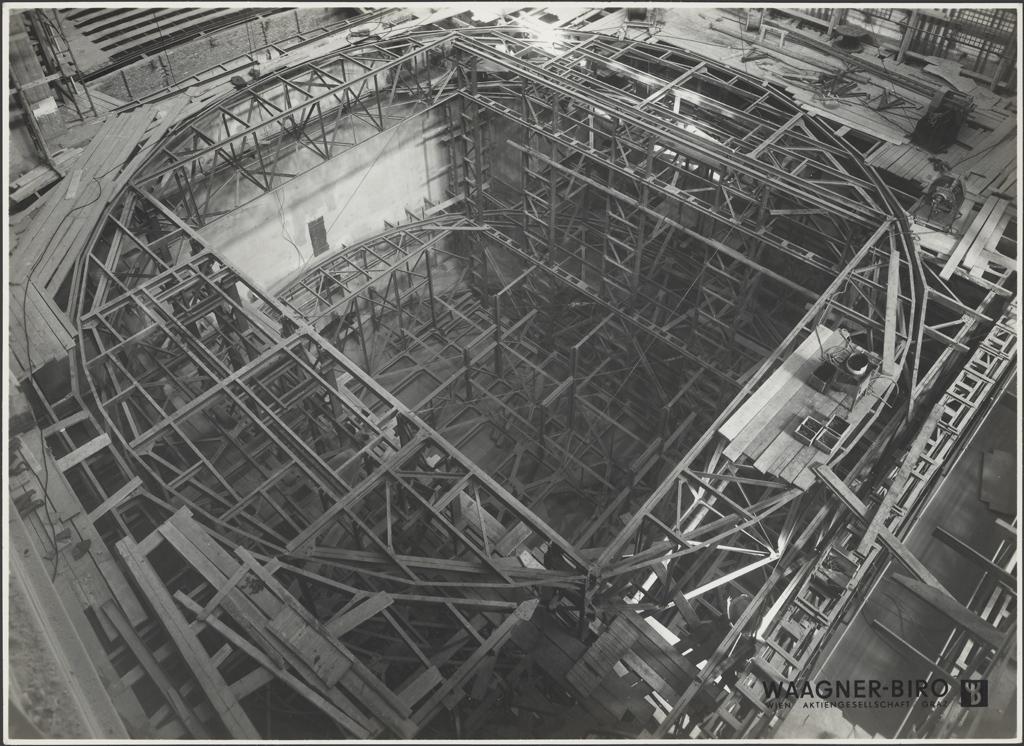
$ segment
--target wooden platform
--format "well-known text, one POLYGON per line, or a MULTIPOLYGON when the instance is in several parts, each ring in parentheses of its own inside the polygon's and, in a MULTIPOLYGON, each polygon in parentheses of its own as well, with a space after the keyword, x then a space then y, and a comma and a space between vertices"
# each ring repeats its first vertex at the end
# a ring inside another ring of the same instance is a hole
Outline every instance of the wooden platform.
POLYGON ((124 182, 117 177, 125 171, 130 154, 146 137, 157 113, 154 107, 141 107, 128 114, 108 117, 99 133, 83 151, 61 184, 47 195, 27 226, 14 243, 11 264, 12 278, 30 277, 42 291, 54 294, 69 273, 90 233, 110 200, 124 182))
POLYGON ((923 183, 927 183, 939 175, 932 161, 936 156, 910 143, 901 144, 883 143, 869 153, 865 159, 867 164, 886 171, 901 178, 923 183))
POLYGON ((750 396, 719 429, 719 433, 731 442, 724 451, 724 455, 733 460, 746 453, 755 457, 760 454, 753 442, 758 434, 766 427, 785 402, 794 394, 801 383, 821 360, 823 353, 841 342, 841 337, 838 332, 819 325, 798 347, 750 396))
POLYGON ((76 329, 66 312, 55 300, 61 288, 69 279, 110 201, 114 198, 189 102, 184 96, 155 105, 141 106, 130 112, 106 117, 98 135, 69 162, 65 177, 13 224, 10 234, 11 332, 12 366, 18 378, 47 362, 63 357, 75 344, 76 329))
POLYGON ((810 467, 828 461, 829 453, 797 439, 793 433, 798 425, 807 415, 824 422, 834 415, 840 416, 849 422, 849 434, 866 414, 875 398, 867 393, 857 394, 829 389, 822 393, 807 384, 811 375, 826 353, 845 344, 842 334, 820 325, 747 400, 718 430, 729 442, 722 454, 734 461, 746 456, 761 473, 774 475, 802 488, 808 488, 816 479, 810 467))

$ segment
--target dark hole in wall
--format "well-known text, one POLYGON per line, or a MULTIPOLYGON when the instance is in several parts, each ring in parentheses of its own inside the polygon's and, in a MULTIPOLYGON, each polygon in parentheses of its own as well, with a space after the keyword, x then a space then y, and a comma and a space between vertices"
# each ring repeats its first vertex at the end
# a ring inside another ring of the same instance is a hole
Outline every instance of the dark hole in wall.
POLYGON ((323 216, 321 216, 308 223, 308 230, 315 257, 325 252, 330 248, 327 239, 326 229, 323 216))

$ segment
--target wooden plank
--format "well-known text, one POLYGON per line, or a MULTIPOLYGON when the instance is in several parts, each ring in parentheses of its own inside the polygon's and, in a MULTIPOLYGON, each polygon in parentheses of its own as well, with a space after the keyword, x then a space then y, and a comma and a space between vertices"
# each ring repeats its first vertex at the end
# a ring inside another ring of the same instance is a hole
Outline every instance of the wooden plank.
POLYGON ((94 153, 89 164, 90 170, 82 170, 99 187, 99 199, 91 189, 89 194, 83 194, 76 200, 74 216, 57 227, 58 232, 51 237, 39 270, 45 286, 52 292, 56 292, 69 266, 77 260, 79 250, 87 244, 87 239, 114 193, 114 173, 123 168, 125 160, 140 138, 156 111, 147 105, 119 118, 124 120, 117 137, 104 136, 101 149, 94 153))
POLYGON ((661 661, 670 675, 666 680, 670 685, 675 686, 682 682, 683 689, 699 676, 699 670, 687 659, 677 651, 649 624, 639 614, 623 613, 621 617, 641 633, 637 638, 638 642, 646 641, 649 650, 657 654, 651 658, 646 658, 650 662, 661 661))
POLYGON ((673 702, 678 698, 680 693, 673 688, 642 658, 632 651, 627 651, 624 655, 622 661, 628 668, 636 672, 644 682, 668 702, 673 702))
POLYGON ((61 325, 40 302, 39 295, 33 283, 29 282, 26 287, 11 286, 11 328, 12 350, 17 355, 27 373, 28 364, 36 371, 45 363, 66 357, 68 349, 73 348, 73 342, 66 333, 61 331, 61 325), (20 289, 22 294, 20 299, 17 294, 20 289))
POLYGON ((790 405, 793 398, 805 387, 799 379, 793 377, 774 398, 771 405, 767 406, 755 415, 741 433, 723 449, 723 455, 731 460, 736 461, 743 455, 747 455, 751 460, 757 460, 774 439, 782 427, 786 426, 795 413, 790 405))
MULTIPOLYGON (((626 702, 621 698, 615 696, 608 686, 603 685, 595 688, 591 693, 591 698, 602 706, 605 710, 609 712, 614 722, 622 719, 627 714, 627 709, 626 702)), ((613 686, 617 677, 613 672, 609 671, 607 681, 613 686)))
POLYGON ((217 587, 217 590, 213 597, 204 605, 203 610, 197 617, 197 621, 204 621, 210 614, 215 612, 227 595, 232 592, 248 573, 248 568, 240 565, 236 571, 225 581, 217 587))
POLYGON ((783 447, 771 461, 765 465, 765 473, 780 476, 786 471, 790 464, 808 451, 812 454, 818 450, 812 446, 806 446, 787 431, 779 432, 777 440, 783 447))
POLYGON ((1015 591, 1017 584, 1017 578, 1005 569, 958 537, 941 527, 936 527, 932 534, 942 542, 956 551, 962 556, 995 578, 1010 590, 1015 591))
POLYGON ((41 355, 49 350, 62 347, 58 338, 58 332, 54 332, 49 322, 51 314, 48 308, 43 305, 37 288, 34 282, 30 281, 20 289, 25 293, 18 301, 16 311, 21 322, 18 326, 12 326, 12 331, 25 334, 27 344, 34 350, 39 350, 41 355))
POLYGON ((798 347, 748 398, 719 430, 723 436, 732 441, 752 418, 766 406, 770 404, 772 400, 787 383, 794 378, 800 379, 803 372, 811 369, 813 364, 819 361, 819 352, 821 348, 828 349, 833 342, 832 336, 839 334, 823 326, 818 326, 798 347))
MULTIPOLYGON (((768 473, 767 470, 771 465, 777 461, 780 456, 792 449, 792 438, 788 439, 784 437, 784 433, 778 432, 772 440, 770 444, 755 462, 754 466, 759 471, 763 473, 768 473)), ((795 451, 790 455, 795 457, 795 451)))
MULTIPOLYGON (((9 198, 12 203, 18 203, 23 201, 54 183, 58 181, 61 177, 48 163, 36 167, 12 183, 9 198)), ((73 163, 81 152, 81 148, 69 148, 54 156, 57 166, 66 170, 67 166, 73 163)))
POLYGON ((486 639, 451 676, 448 680, 433 693, 420 708, 420 716, 425 723, 437 713, 449 693, 463 685, 470 677, 485 656, 501 647, 515 628, 532 617, 539 603, 538 599, 530 599, 520 604, 486 639))
POLYGON ((644 637, 640 637, 637 642, 632 652, 646 662, 667 684, 674 691, 683 692, 694 679, 685 675, 675 666, 671 664, 672 658, 686 659, 679 653, 673 650, 671 656, 644 637))
POLYGON ((430 666, 415 676, 406 681, 396 692, 397 696, 413 711, 417 703, 440 684, 444 678, 437 666, 430 666))
MULTIPOLYGON (((204 623, 213 628, 232 644, 249 655, 260 665, 269 671, 348 731, 356 738, 366 739, 374 734, 354 719, 344 710, 326 699, 295 676, 277 664, 262 651, 215 617, 209 617, 204 623)), ((198 604, 179 590, 173 599, 197 615, 202 609, 198 604)), ((358 708, 352 706, 349 712, 358 712, 358 708)))
MULTIPOLYGON (((158 528, 155 534, 164 537, 214 588, 221 588, 240 566, 206 535, 212 545, 205 543, 201 535, 203 531, 191 531, 187 536, 180 528, 188 529, 186 521, 180 521, 181 527, 173 519, 183 517, 184 508, 158 528), (217 560, 210 559, 212 554, 217 560)), ((282 651, 275 646, 276 639, 265 630, 267 618, 279 612, 281 605, 267 589, 246 595, 234 587, 221 602, 222 607, 243 627, 262 648, 274 650, 280 666, 284 666, 282 651)))
POLYGON ((344 656, 331 638, 312 627, 291 606, 285 606, 267 623, 267 629, 291 647, 294 652, 305 660, 326 687, 333 687, 351 667, 353 658, 344 656))
POLYGON ((231 685, 231 689, 233 696, 240 701, 264 686, 275 678, 274 672, 266 668, 261 667, 255 669, 236 681, 231 685))
POLYGON ((371 596, 354 608, 334 616, 323 624, 328 632, 335 637, 340 637, 387 608, 393 603, 393 598, 385 592, 381 591, 371 596))
POLYGON ((1007 634, 1000 631, 945 592, 928 584, 900 574, 893 574, 892 579, 969 632, 972 636, 985 643, 992 649, 999 649, 1005 641, 1007 634))
POLYGON ((686 625, 691 627, 697 624, 701 621, 692 604, 680 591, 676 593, 673 599, 673 603, 686 625))
POLYGON ((901 150, 898 158, 896 158, 887 170, 897 175, 905 173, 907 169, 907 165, 915 161, 918 155, 915 147, 908 145, 901 150))
POLYGON ((944 410, 944 399, 933 407, 925 422, 911 443, 903 462, 900 466, 893 481, 873 515, 858 547, 858 552, 865 553, 874 541, 879 531, 889 519, 892 506, 901 494, 929 440, 932 436, 944 410))
POLYGON ((89 513, 88 519, 92 522, 123 502, 133 495, 142 485, 141 479, 134 475, 127 483, 113 494, 108 497, 102 504, 89 513))
MULTIPOLYGON (((112 598, 119 606, 133 626, 139 626, 149 619, 136 595, 93 524, 83 513, 78 512, 70 519, 82 539, 90 541, 89 550, 83 558, 94 564, 94 568, 84 575, 78 575, 79 582, 88 585, 86 592, 90 598, 90 605, 100 606, 105 598, 112 598)), ((61 490, 51 482, 50 492, 51 497, 61 490)))
POLYGON ((137 545, 127 536, 117 543, 116 547, 129 570, 153 606, 161 622, 172 638, 219 716, 234 738, 259 739, 260 735, 231 692, 227 683, 212 663, 204 648, 190 628, 168 592, 143 555, 137 554, 137 545))
POLYGON ((42 432, 43 436, 47 438, 54 434, 74 425, 90 419, 91 417, 90 413, 84 409, 72 415, 62 419, 43 429, 42 432))
MULTIPOLYGON (((313 635, 346 658, 350 666, 341 672, 339 683, 364 706, 389 727, 397 736, 410 737, 417 728, 408 718, 410 714, 408 707, 363 664, 339 642, 324 633, 322 625, 305 609, 299 605, 292 595, 263 567, 244 548, 238 548, 237 553, 242 562, 252 570, 266 586, 272 590, 305 625, 298 633, 304 642, 314 645, 313 635)), ((321 673, 311 668, 316 676, 320 677, 321 673)))
POLYGON ((883 375, 892 376, 895 371, 896 321, 900 283, 900 255, 895 246, 891 245, 888 266, 886 290, 886 300, 883 336, 883 349, 881 369, 883 375))
POLYGON ((180 115, 189 102, 187 96, 179 95, 152 105, 155 110, 154 116, 162 114, 145 134, 143 139, 144 143, 137 154, 128 162, 115 181, 115 188, 119 190, 125 186, 128 181, 150 156, 155 148, 159 146, 168 130, 177 123, 180 115))
MULTIPOLYGON (((62 227, 61 223, 69 213, 84 201, 81 194, 72 202, 63 199, 70 184, 65 180, 46 195, 47 202, 43 209, 37 213, 25 234, 23 243, 25 247, 35 246, 36 250, 27 258, 34 260, 37 254, 46 249, 53 238, 53 233, 62 227)), ((115 117, 107 120, 97 136, 85 147, 75 165, 91 178, 94 173, 101 173, 109 166, 102 152, 121 136, 127 117, 115 117)))
POLYGON ((970 270, 977 262, 982 252, 995 250, 1012 216, 1006 213, 1009 201, 1000 199, 997 205, 964 256, 963 265, 970 270))
POLYGON ((69 350, 74 347, 74 341, 63 326, 62 320, 55 317, 40 299, 39 295, 35 288, 34 283, 30 283, 27 291, 30 301, 25 309, 29 319, 29 335, 27 343, 31 351, 33 366, 39 369, 46 361, 65 358, 69 350))
POLYGON ((996 208, 996 204, 1000 201, 998 197, 989 197, 984 204, 977 216, 954 248, 940 272, 940 279, 949 280, 991 213, 996 208))
POLYGON ((101 434, 75 450, 57 460, 56 465, 59 470, 63 472, 78 464, 111 444, 111 440, 108 433, 101 433, 101 434))
POLYGON ((108 601, 101 606, 102 611, 117 630, 121 638, 168 702, 189 733, 196 738, 211 738, 211 734, 195 716, 193 709, 184 702, 177 689, 170 681, 157 661, 136 633, 116 604, 108 601))
POLYGON ((994 147, 1006 138, 1013 134, 1016 128, 1016 121, 1014 117, 1008 117, 995 127, 976 144, 972 151, 979 151, 994 147))
MULTIPOLYGON (((943 585, 898 538, 888 528, 882 527, 878 533, 878 538, 894 556, 916 575, 920 580, 896 574, 892 578, 978 637, 997 649, 1006 636, 955 599, 943 585)), ((864 518, 867 514, 867 508, 830 468, 823 464, 814 469, 823 482, 857 514, 864 518)))
POLYGON ((815 467, 814 471, 825 485, 831 489, 855 515, 861 518, 866 518, 868 514, 868 508, 860 499, 834 472, 826 463, 815 467))
POLYGON ((883 157, 875 164, 879 169, 889 170, 905 155, 909 148, 907 145, 890 144, 885 152, 883 157))
POLYGON ((496 544, 494 548, 495 553, 502 556, 508 556, 514 553, 533 532, 531 528, 523 522, 519 522, 508 531, 496 544))
MULTIPOLYGON (((62 181, 42 198, 30 221, 21 233, 17 245, 17 250, 13 253, 10 268, 14 278, 25 276, 40 252, 45 249, 49 234, 58 227, 63 217, 72 207, 63 198, 68 186, 66 181, 62 181)), ((99 146, 101 138, 96 136, 83 150, 76 164, 84 169, 84 165, 99 146)), ((101 132, 107 131, 105 127, 101 132)))
POLYGON ((567 674, 566 679, 576 687, 579 692, 585 696, 593 691, 612 670, 615 665, 631 647, 640 633, 619 616, 616 618, 605 632, 601 634, 567 674))
POLYGON ((497 656, 492 654, 484 656, 473 677, 472 685, 469 691, 469 697, 475 701, 483 701, 486 696, 492 680, 495 666, 497 662, 497 656))
POLYGON ((47 323, 69 348, 73 345, 78 333, 77 327, 63 310, 59 308, 51 294, 41 291, 37 284, 33 282, 29 284, 35 288, 35 295, 33 299, 44 311, 47 323), (61 335, 60 326, 65 330, 65 335, 61 335))
POLYGON ((783 480, 792 484, 796 485, 796 481, 801 473, 813 462, 820 457, 823 460, 827 458, 826 454, 814 447, 810 446, 804 446, 781 470, 778 475, 783 480))
POLYGON ((37 532, 13 510, 9 510, 9 543, 5 547, 10 583, 22 582, 34 587, 33 593, 41 619, 59 633, 59 658, 64 660, 70 682, 89 701, 90 713, 99 727, 99 722, 105 723, 96 733, 115 740, 129 737, 128 731, 145 724, 145 716, 136 698, 121 684, 103 647, 99 634, 95 634, 82 606, 73 602, 74 597, 68 589, 64 573, 59 574, 55 583, 50 584, 51 569, 43 559, 37 532))
POLYGON ((82 170, 79 168, 75 168, 69 176, 69 183, 68 188, 64 196, 65 201, 66 200, 74 199, 77 195, 82 175, 82 170))

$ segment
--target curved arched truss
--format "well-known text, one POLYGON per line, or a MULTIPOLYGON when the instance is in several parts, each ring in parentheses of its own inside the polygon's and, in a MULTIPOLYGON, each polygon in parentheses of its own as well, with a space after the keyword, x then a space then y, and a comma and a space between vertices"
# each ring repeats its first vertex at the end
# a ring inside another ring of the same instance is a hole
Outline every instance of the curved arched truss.
MULTIPOLYGON (((237 547, 303 588, 305 608, 328 625, 350 600, 384 592, 395 604, 387 622, 420 660, 383 679, 395 687, 437 672, 445 687, 387 721, 362 729, 339 722, 343 733, 416 733, 508 637, 511 621, 540 596, 551 614, 582 630, 630 605, 664 622, 711 591, 748 589, 755 601, 689 687, 677 687, 660 732, 691 732, 697 720, 685 713, 720 671, 744 665, 727 655, 744 626, 768 625, 805 552, 826 549, 846 528, 822 506, 815 464, 866 480, 882 443, 895 436, 983 315, 977 312, 937 328, 924 323, 927 298, 958 309, 954 294, 935 287, 911 242, 899 205, 846 141, 770 86, 709 59, 671 47, 569 32, 552 48, 520 28, 414 32, 362 43, 274 71, 178 123, 109 207, 80 268, 73 309, 81 330, 81 364, 112 435, 137 466, 162 519, 182 506, 226 547, 237 547), (449 123, 450 197, 448 210, 381 232, 306 267, 276 298, 266 294, 203 239, 203 226, 404 121, 440 109, 449 123), (851 424, 826 454, 776 465, 738 444, 729 422, 784 366, 838 349, 864 351, 879 370, 866 387, 835 405, 851 424), (429 628, 484 650, 435 662, 422 631, 429 628), (481 466, 472 455, 472 440, 487 437, 508 456, 481 466), (586 521, 559 518, 558 503, 584 505, 586 521), (544 563, 528 550, 547 548, 544 563)), ((140 536, 128 506, 118 513, 126 532, 140 536)))

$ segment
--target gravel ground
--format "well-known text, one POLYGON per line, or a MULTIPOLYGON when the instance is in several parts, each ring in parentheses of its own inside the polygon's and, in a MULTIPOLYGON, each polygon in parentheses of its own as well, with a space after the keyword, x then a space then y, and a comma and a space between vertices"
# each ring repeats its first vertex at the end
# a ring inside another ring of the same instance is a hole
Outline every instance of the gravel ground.
MULTIPOLYGON (((29 609, 29 601, 19 580, 12 574, 10 578, 10 594, 8 607, 10 698, 47 739, 70 738, 81 738, 85 736, 85 726, 78 715, 77 706, 71 695, 68 684, 53 655, 46 654, 48 644, 29 609)), ((17 732, 10 734, 18 738, 17 732)))

